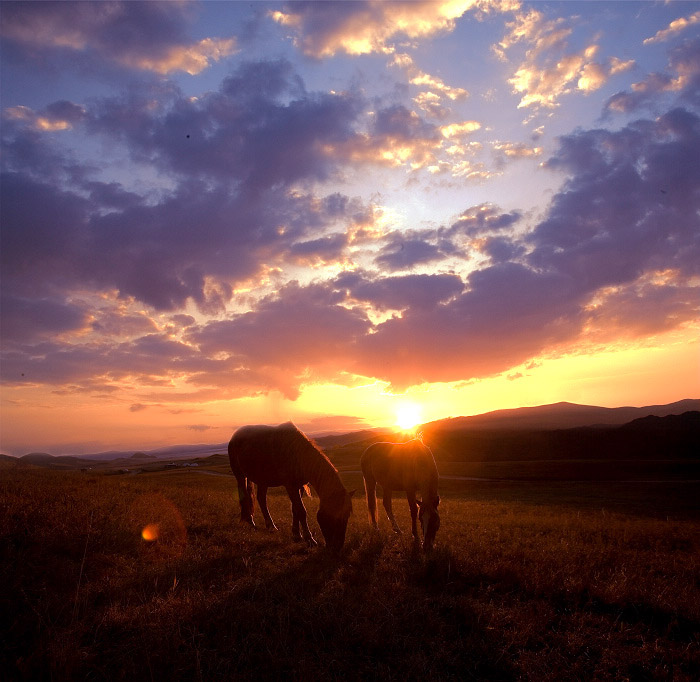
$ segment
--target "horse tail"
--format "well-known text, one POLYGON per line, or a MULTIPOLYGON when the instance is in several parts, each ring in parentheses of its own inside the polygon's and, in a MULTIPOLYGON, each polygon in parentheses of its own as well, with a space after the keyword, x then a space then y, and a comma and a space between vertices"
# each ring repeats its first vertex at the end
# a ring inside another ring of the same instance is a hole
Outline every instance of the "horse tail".
POLYGON ((371 465, 369 460, 368 451, 366 450, 361 459, 361 467, 363 476, 370 523, 376 527, 378 523, 376 489, 376 480, 373 475, 371 469, 371 465))

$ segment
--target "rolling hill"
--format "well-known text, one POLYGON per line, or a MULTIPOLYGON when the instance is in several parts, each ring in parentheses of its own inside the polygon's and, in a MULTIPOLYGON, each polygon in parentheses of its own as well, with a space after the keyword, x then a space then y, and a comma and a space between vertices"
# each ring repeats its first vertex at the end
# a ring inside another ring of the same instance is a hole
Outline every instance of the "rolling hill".
MULTIPOLYGON (((500 410, 474 416, 444 419, 424 424, 421 431, 439 459, 455 461, 474 461, 545 458, 587 459, 599 457, 641 457, 662 456, 665 451, 680 452, 683 457, 693 456, 700 432, 697 418, 687 417, 685 413, 700 413, 700 400, 690 399, 664 405, 610 408, 572 404, 565 402, 535 407, 500 410)), ((114 451, 78 456, 53 456, 47 453, 32 453, 19 458, 1 456, 4 461, 54 468, 77 468, 102 465, 130 467, 167 460, 180 460, 202 458, 226 452, 227 443, 169 446, 148 451, 114 451)), ((355 450, 379 439, 400 439, 389 429, 372 429, 343 434, 319 436, 315 440, 325 451, 355 450)))

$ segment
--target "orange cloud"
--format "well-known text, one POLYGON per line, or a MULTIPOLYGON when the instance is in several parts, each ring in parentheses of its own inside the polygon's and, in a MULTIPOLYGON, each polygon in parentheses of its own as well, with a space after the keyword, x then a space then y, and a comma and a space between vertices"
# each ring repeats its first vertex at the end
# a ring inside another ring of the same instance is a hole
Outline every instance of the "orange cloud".
POLYGON ((45 132, 53 132, 67 130, 73 128, 73 121, 56 115, 46 114, 40 114, 25 106, 17 106, 8 108, 3 112, 3 116, 7 119, 22 122, 32 128, 45 132))
POLYGON ((162 74, 166 74, 181 70, 193 76, 208 68, 211 63, 231 55, 237 51, 235 39, 217 39, 207 38, 190 45, 174 46, 161 55, 151 56, 127 53, 120 57, 119 61, 127 66, 162 74))
POLYGON ((276 22, 291 29, 295 34, 294 43, 307 55, 319 58, 332 56, 339 52, 355 55, 374 53, 392 53, 394 48, 388 42, 396 36, 402 35, 412 39, 430 36, 441 31, 452 31, 456 20, 471 9, 483 12, 493 11, 509 11, 520 4, 516 2, 496 0, 429 0, 385 2, 378 0, 369 0, 363 3, 342 4, 312 3, 301 6, 290 4, 286 11, 273 11, 268 14, 276 22))
POLYGON ((576 53, 566 54, 567 42, 572 30, 564 24, 564 19, 547 20, 540 11, 532 9, 529 13, 518 15, 514 21, 508 24, 509 32, 493 49, 501 59, 506 60, 506 51, 522 41, 528 45, 524 59, 512 77, 508 80, 515 93, 523 94, 518 108, 535 106, 547 108, 556 107, 561 96, 576 91, 586 94, 600 89, 611 76, 627 70, 635 64, 633 60, 624 61, 614 56, 602 62, 594 60, 600 48, 595 42, 576 53))
POLYGON ((469 92, 463 88, 450 86, 446 84, 439 78, 422 71, 415 66, 412 58, 408 54, 400 53, 394 55, 390 65, 400 68, 405 71, 410 84, 424 89, 413 98, 418 107, 431 116, 443 117, 450 111, 444 107, 444 99, 451 101, 463 100, 469 96, 469 92))

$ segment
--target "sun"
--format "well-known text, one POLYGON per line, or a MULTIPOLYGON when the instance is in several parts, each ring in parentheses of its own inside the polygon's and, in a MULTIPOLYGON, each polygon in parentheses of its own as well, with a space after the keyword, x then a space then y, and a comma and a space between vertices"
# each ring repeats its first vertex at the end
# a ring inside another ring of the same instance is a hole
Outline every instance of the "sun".
POLYGON ((408 402, 402 402, 396 406, 396 420, 395 424, 401 429, 406 431, 411 430, 421 423, 422 419, 422 412, 419 404, 408 402))

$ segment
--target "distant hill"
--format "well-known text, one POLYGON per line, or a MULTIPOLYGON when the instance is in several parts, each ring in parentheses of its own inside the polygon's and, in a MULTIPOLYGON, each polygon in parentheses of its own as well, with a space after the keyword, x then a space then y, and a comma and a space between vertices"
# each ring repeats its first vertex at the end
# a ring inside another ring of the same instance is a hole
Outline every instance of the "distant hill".
POLYGON ((542 430, 563 429, 590 426, 617 426, 648 416, 662 417, 681 414, 690 411, 700 411, 700 399, 688 399, 668 404, 643 407, 628 407, 610 408, 582 405, 565 402, 533 407, 500 410, 474 416, 445 419, 428 423, 423 426, 424 432, 455 430, 542 430))
POLYGON ((321 449, 339 447, 353 443, 380 438, 385 438, 394 433, 388 430, 376 429, 368 429, 340 435, 332 435, 316 437, 313 439, 321 449))
POLYGON ((587 426, 565 429, 524 429, 435 428, 424 432, 424 438, 438 460, 461 462, 556 460, 647 460, 700 459, 700 411, 690 411, 681 415, 655 416, 641 418, 620 426, 587 426))
POLYGON ((700 434, 700 411, 690 411, 679 415, 674 414, 662 417, 654 416, 649 416, 637 419, 622 426, 621 429, 628 431, 676 431, 683 430, 691 432, 696 430, 700 434))
POLYGON ((93 463, 93 460, 71 456, 53 456, 47 453, 31 453, 21 457, 17 460, 20 464, 38 466, 56 469, 74 469, 88 466, 93 463))
MULTIPOLYGON (((688 399, 665 405, 610 408, 582 405, 564 402, 534 407, 500 410, 473 416, 450 418, 427 423, 421 427, 426 441, 449 457, 521 458, 535 456, 544 451, 550 452, 558 448, 587 457, 592 449, 598 448, 598 434, 591 435, 590 430, 609 430, 626 425, 622 435, 612 437, 634 443, 639 439, 630 437, 630 431, 664 431, 681 432, 698 430, 696 418, 683 413, 700 412, 700 399, 688 399), (562 435, 552 435, 557 431, 569 431, 562 435)), ((227 443, 168 446, 143 452, 111 451, 79 456, 53 456, 47 453, 31 453, 18 459, 6 457, 2 460, 55 468, 79 468, 101 463, 116 466, 133 467, 140 462, 202 458, 227 452, 227 443)), ((320 436, 314 439, 322 449, 358 448, 379 439, 396 440, 398 436, 390 429, 368 429, 345 434, 320 436)), ((626 452, 635 449, 631 446, 622 448, 626 452)))
POLYGON ((154 460, 158 459, 156 455, 144 453, 145 452, 136 452, 129 458, 132 460, 154 460))

